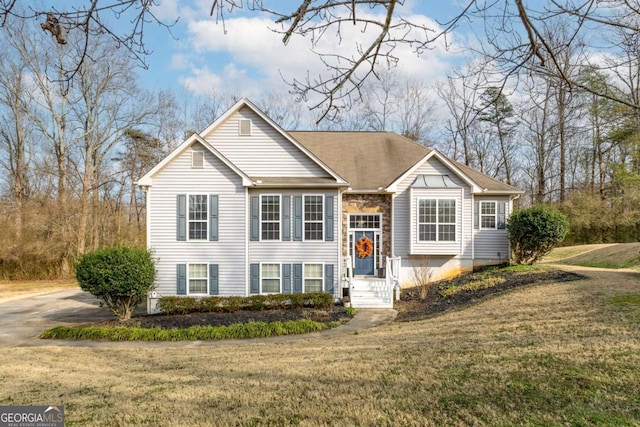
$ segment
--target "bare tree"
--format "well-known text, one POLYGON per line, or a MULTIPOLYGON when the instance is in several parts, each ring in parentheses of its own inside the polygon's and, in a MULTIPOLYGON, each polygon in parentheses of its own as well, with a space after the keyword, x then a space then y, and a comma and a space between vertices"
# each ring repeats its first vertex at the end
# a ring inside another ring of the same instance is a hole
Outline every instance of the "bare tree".
MULTIPOLYGON (((409 45, 418 55, 432 48, 441 40, 447 46, 449 32, 479 17, 485 22, 486 34, 482 46, 494 48, 485 50, 493 59, 501 79, 514 75, 523 68, 554 74, 574 87, 590 91, 571 75, 566 74, 558 57, 558 46, 551 43, 545 30, 548 21, 563 20, 569 34, 569 44, 577 43, 578 35, 588 33, 599 35, 615 29, 623 29, 631 33, 639 33, 638 17, 640 8, 637 0, 586 0, 582 2, 550 1, 544 5, 529 5, 520 0, 513 2, 502 0, 487 3, 474 0, 467 1, 444 22, 428 24, 405 12, 403 0, 326 0, 320 1, 300 0, 292 5, 284 2, 265 3, 260 0, 210 0, 209 14, 224 26, 225 19, 240 8, 269 16, 274 24, 272 29, 282 35, 282 42, 287 45, 293 37, 305 38, 325 66, 325 72, 296 77, 290 82, 293 92, 301 99, 313 99, 311 107, 323 111, 319 119, 336 114, 339 108, 347 106, 360 97, 363 82, 377 75, 379 68, 396 65, 399 59, 395 50, 400 45, 409 45), (360 31, 363 36, 345 53, 318 51, 322 38, 335 37, 342 43, 346 31, 360 31)), ((0 25, 18 19, 38 19, 43 30, 59 43, 66 43, 70 32, 82 34, 84 47, 74 67, 67 68, 63 74, 67 78, 73 78, 89 53, 90 40, 104 33, 123 46, 143 64, 148 51, 144 37, 145 27, 150 24, 164 25, 170 30, 175 21, 163 22, 155 16, 157 0, 89 0, 85 3, 75 2, 46 9, 33 7, 20 9, 15 0, 1 0, 0 5, 0 25), (129 21, 122 31, 116 30, 124 26, 113 24, 113 17, 129 21)), ((594 92, 598 96, 610 98, 636 109, 640 107, 635 101, 604 92, 594 92)), ((599 36, 597 42, 602 47, 618 50, 615 41, 606 46, 607 39, 599 36)), ((594 67, 600 65, 585 54, 584 58, 594 67)))
POLYGON ((15 58, 5 56, 0 63, 0 166, 6 173, 10 199, 14 205, 16 238, 20 241, 25 221, 26 207, 31 191, 30 175, 31 159, 33 147, 31 142, 33 130, 33 125, 28 119, 30 92, 28 84, 29 78, 25 64, 15 58))

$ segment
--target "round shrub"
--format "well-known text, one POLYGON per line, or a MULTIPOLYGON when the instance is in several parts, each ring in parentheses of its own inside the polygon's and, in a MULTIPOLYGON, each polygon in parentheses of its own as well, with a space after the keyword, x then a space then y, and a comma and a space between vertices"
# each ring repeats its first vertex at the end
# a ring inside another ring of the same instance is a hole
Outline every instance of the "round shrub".
POLYGON ((557 210, 545 205, 538 205, 531 208, 515 212, 510 218, 507 226, 509 239, 514 259, 517 264, 533 264, 541 258, 566 237, 570 229, 570 225, 566 216, 557 210))
POLYGON ((148 292, 152 289, 155 278, 155 266, 150 253, 143 249, 132 247, 122 246, 99 250, 87 253, 82 256, 76 266, 75 273, 80 286, 84 290, 89 292, 103 301, 106 306, 121 320, 129 319, 134 309, 145 299, 148 292))

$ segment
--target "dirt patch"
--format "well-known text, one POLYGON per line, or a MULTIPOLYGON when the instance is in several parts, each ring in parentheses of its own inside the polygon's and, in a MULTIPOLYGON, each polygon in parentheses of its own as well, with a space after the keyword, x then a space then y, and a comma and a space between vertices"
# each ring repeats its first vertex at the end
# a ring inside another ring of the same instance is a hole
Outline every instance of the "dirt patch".
POLYGON ((508 269, 499 269, 492 268, 485 269, 450 280, 433 283, 428 289, 426 301, 420 300, 420 291, 416 288, 402 290, 400 301, 395 302, 394 307, 398 312, 397 321, 412 321, 422 319, 445 312, 474 304, 492 296, 504 293, 514 289, 534 284, 580 280, 586 277, 575 273, 550 269, 526 271, 515 271, 508 269))
POLYGON ((350 319, 342 306, 335 306, 328 309, 303 309, 281 310, 249 311, 240 311, 232 313, 196 313, 180 315, 141 315, 126 321, 111 320, 94 324, 102 326, 131 326, 147 328, 160 328, 164 329, 175 328, 184 328, 192 326, 226 326, 234 324, 254 322, 272 322, 279 321, 283 322, 293 320, 307 319, 324 323, 334 321, 343 322, 350 319))

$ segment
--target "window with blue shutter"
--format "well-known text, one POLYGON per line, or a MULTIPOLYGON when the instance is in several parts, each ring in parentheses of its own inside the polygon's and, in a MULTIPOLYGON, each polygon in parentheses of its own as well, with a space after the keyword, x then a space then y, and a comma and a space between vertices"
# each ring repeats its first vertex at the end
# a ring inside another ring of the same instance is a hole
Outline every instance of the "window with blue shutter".
POLYGON ((219 237, 218 232, 219 217, 218 212, 219 206, 218 199, 218 195, 209 195, 209 241, 218 241, 219 237))
POLYGON ((283 196, 282 199, 282 217, 281 215, 282 221, 282 241, 291 241, 291 196, 283 196))
POLYGON ((258 294, 260 291, 260 264, 254 263, 256 264, 250 264, 250 294, 258 294))
POLYGON ((326 196, 325 201, 325 241, 334 241, 334 196, 326 196))
POLYGON ((250 196, 250 241, 260 241, 260 216, 259 218, 260 211, 260 207, 259 205, 260 201, 258 196, 250 196))
POLYGON ((176 213, 177 221, 176 227, 177 231, 177 241, 187 241, 187 213, 186 194, 178 194, 176 203, 177 207, 177 215, 176 213))
POLYGON ((302 293, 303 289, 303 265, 301 264, 293 264, 293 293, 302 293))
POLYGON ((209 264, 209 295, 219 295, 219 268, 217 264, 209 264))
POLYGON ((186 295, 187 283, 187 268, 186 264, 177 264, 177 284, 176 295, 186 295))
POLYGON ((294 196, 293 200, 294 202, 293 215, 294 215, 293 238, 294 241, 302 241, 303 229, 303 215, 302 196, 294 196))
POLYGON ((291 269, 291 265, 289 264, 283 264, 282 267, 282 293, 286 294, 290 294, 292 292, 291 269))
POLYGON ((333 294, 334 292, 334 265, 330 264, 326 264, 325 267, 324 287, 325 292, 327 292, 333 294))

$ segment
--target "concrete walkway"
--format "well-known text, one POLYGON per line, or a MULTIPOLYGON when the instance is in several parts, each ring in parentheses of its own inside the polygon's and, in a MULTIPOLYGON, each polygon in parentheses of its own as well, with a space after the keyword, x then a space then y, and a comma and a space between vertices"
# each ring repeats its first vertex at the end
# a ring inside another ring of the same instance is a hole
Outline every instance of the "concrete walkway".
POLYGON ((245 340, 178 342, 121 342, 42 340, 38 338, 39 334, 49 328, 60 325, 69 326, 113 319, 113 315, 105 308, 99 306, 99 301, 89 293, 79 290, 61 291, 22 296, 0 302, 0 347, 64 346, 85 347, 124 347, 128 348, 151 347, 180 347, 222 345, 237 345, 243 343, 261 342, 266 340, 281 341, 309 338, 331 337, 339 335, 352 334, 389 323, 395 319, 397 312, 391 309, 358 309, 354 318, 348 323, 336 328, 317 333, 245 340))

